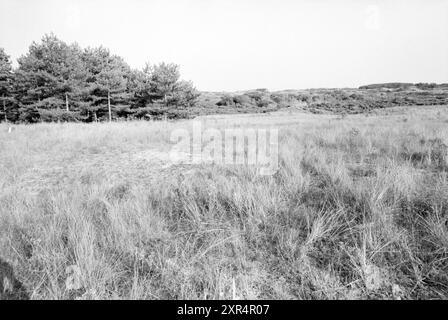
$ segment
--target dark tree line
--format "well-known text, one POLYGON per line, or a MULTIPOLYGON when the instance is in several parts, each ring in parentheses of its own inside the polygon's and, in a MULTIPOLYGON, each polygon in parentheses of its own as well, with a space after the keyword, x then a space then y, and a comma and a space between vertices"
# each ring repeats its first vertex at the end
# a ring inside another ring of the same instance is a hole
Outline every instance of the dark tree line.
POLYGON ((188 109, 195 105, 199 94, 190 82, 180 80, 179 65, 162 63, 157 65, 147 64, 143 70, 133 70, 121 57, 111 54, 109 50, 103 47, 82 49, 76 44, 67 44, 51 34, 43 37, 40 43, 33 42, 27 53, 18 59, 18 69, 13 69, 8 55, 0 47, 0 121, 35 123, 43 121, 80 121, 87 122, 118 119, 179 118, 188 116, 188 109))

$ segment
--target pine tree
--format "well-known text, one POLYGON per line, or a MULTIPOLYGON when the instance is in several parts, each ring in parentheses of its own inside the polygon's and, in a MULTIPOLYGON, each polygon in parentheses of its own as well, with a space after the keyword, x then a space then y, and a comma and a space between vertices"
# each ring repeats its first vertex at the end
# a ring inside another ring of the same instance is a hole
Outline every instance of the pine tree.
POLYGON ((85 80, 87 74, 84 69, 84 65, 81 59, 81 49, 76 45, 68 45, 52 34, 50 35, 45 35, 40 43, 32 43, 27 54, 18 59, 19 67, 17 71, 17 89, 19 96, 22 121, 36 121, 36 111, 39 118, 44 121, 65 120, 74 120, 79 116, 77 110, 78 104, 76 100, 80 93, 82 84, 85 80))
POLYGON ((140 105, 140 110, 136 113, 140 116, 150 115, 161 118, 166 116, 173 118, 184 116, 187 111, 186 109, 193 106, 197 101, 199 94, 191 82, 180 80, 179 65, 162 63, 157 65, 151 65, 147 64, 143 70, 138 76, 139 80, 139 84, 136 88, 135 96, 136 98, 136 103, 140 105))
POLYGON ((13 94, 13 78, 12 65, 9 56, 5 52, 3 48, 0 48, 0 92, 1 106, 0 115, 1 113, 0 121, 13 121, 17 118, 17 113, 15 109, 13 94))
POLYGON ((89 98, 91 102, 87 109, 93 114, 95 120, 98 118, 106 118, 110 121, 118 114, 122 114, 129 110, 129 103, 131 98, 131 94, 128 89, 128 83, 131 76, 131 70, 121 57, 110 54, 109 50, 101 47, 94 49, 89 49, 85 50, 83 57, 88 73, 89 98))

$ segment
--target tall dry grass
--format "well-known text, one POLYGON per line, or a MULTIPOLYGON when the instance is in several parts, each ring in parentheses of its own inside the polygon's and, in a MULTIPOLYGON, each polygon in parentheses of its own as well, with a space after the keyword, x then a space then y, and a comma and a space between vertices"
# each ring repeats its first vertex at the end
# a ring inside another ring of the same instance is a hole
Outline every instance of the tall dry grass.
MULTIPOLYGON (((351 299, 377 298, 392 299, 448 298, 448 146, 447 111, 442 107, 435 111, 373 116, 350 116, 344 119, 321 118, 282 124, 280 130, 280 168, 273 176, 259 176, 252 168, 244 166, 221 166, 208 164, 161 169, 156 162, 136 163, 133 154, 156 146, 161 152, 169 149, 170 130, 189 123, 152 123, 136 122, 91 125, 75 124, 20 126, 11 135, 0 127, 0 259, 13 267, 15 276, 32 299, 351 299)), ((224 124, 214 120, 208 126, 229 127, 229 120, 224 124)))

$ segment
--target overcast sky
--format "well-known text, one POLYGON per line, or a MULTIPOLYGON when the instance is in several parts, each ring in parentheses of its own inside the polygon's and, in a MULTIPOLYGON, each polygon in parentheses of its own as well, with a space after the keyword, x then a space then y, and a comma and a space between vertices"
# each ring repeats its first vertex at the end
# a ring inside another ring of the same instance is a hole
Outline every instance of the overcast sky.
POLYGON ((77 42, 83 47, 103 45, 122 57, 134 68, 141 68, 147 60, 152 63, 164 61, 180 64, 183 78, 193 81, 199 90, 227 91, 260 88, 278 89, 324 87, 356 87, 363 84, 383 82, 448 82, 448 0, 442 0, 330 0, 103 0, 0 0, 0 44, 14 60, 26 52, 31 42, 40 40, 44 34, 52 32, 64 41, 77 42))

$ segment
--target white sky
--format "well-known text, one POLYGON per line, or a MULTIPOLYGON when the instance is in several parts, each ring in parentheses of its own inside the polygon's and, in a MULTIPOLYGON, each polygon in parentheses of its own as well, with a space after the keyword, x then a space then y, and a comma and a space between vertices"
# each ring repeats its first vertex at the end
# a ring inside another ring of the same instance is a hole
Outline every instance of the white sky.
POLYGON ((180 64, 183 78, 193 81, 199 90, 227 91, 260 88, 278 89, 324 87, 355 87, 365 84, 381 82, 448 82, 448 0, 442 0, 204 0, 0 0, 0 44, 14 60, 26 52, 31 42, 40 40, 43 34, 53 32, 65 42, 78 42, 82 47, 103 45, 122 57, 134 68, 141 68, 147 60, 152 63, 164 61, 180 64))

